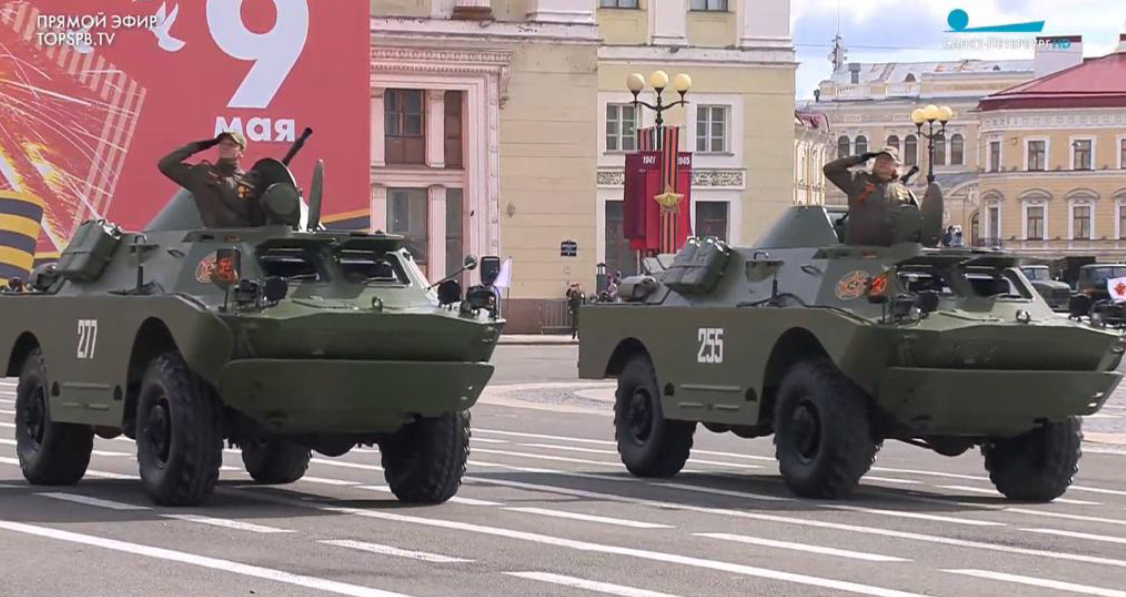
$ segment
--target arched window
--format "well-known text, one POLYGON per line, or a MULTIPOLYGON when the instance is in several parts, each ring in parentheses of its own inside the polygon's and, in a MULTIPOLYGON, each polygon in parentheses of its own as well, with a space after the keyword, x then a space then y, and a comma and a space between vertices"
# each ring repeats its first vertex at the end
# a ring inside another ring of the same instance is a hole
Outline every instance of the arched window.
POLYGON ((886 141, 886 145, 893 147, 898 151, 900 150, 900 141, 898 136, 893 134, 894 135, 889 135, 886 141))
POLYGON ((954 134, 951 138, 951 157, 950 161, 951 165, 964 165, 964 137, 960 134, 954 134))
POLYGON ((916 82, 916 78, 914 74, 912 73, 908 73, 905 78, 905 82, 916 82))
POLYGON ((939 134, 935 139, 935 166, 941 166, 946 165, 946 154, 947 144, 945 136, 939 134))
POLYGON ((905 139, 903 151, 902 163, 909 166, 917 164, 917 139, 915 135, 908 135, 905 139))
POLYGON ((868 142, 866 136, 861 135, 856 138, 856 149, 855 154, 860 155, 868 152, 868 142))
POLYGON ((846 136, 843 135, 838 138, 837 147, 837 157, 842 158, 851 155, 850 150, 850 139, 846 136))

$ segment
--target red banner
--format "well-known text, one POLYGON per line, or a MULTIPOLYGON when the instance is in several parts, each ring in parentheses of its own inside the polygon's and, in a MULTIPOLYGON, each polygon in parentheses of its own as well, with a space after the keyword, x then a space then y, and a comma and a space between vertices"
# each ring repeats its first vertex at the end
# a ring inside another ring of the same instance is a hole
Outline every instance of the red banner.
MULTIPOLYGON (((225 130, 241 131, 248 143, 242 166, 247 169, 262 156, 281 159, 307 126, 314 132, 290 166, 300 186, 307 189, 316 159, 325 160, 323 222, 367 216, 370 192, 370 0, 148 0, 0 0, 0 124, 0 195, 38 199, 44 210, 36 257, 51 258, 65 246, 78 223, 90 218, 106 218, 130 230, 142 228, 179 188, 159 172, 156 165, 161 156, 192 141, 208 139, 225 130)), ((188 159, 217 161, 214 147, 188 159)))
POLYGON ((676 206, 675 218, 661 217, 662 206, 655 198, 663 194, 669 189, 667 179, 671 175, 661 167, 662 151, 644 151, 626 156, 626 191, 623 215, 623 236, 629 240, 631 249, 640 251, 645 255, 658 253, 673 246, 671 253, 680 248, 691 234, 691 187, 692 155, 688 153, 678 153, 676 162, 675 193, 682 196, 676 206), (667 239, 662 243, 663 235, 667 239), (667 238, 671 233, 671 240, 667 238))

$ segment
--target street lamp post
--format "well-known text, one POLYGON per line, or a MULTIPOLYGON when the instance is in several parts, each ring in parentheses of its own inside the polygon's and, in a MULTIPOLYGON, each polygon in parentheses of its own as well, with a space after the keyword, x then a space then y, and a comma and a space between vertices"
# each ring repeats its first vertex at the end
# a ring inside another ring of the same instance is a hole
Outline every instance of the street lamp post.
POLYGON ((674 86, 681 99, 672 103, 665 105, 662 98, 663 90, 669 85, 669 77, 666 72, 659 70, 652 73, 649 78, 649 83, 654 89, 656 96, 656 105, 639 100, 638 95, 645 87, 646 81, 643 75, 636 73, 630 75, 627 79, 627 86, 633 95, 633 104, 646 107, 656 112, 656 126, 661 127, 663 123, 663 112, 668 109, 680 105, 686 105, 690 102, 683 99, 691 86, 691 78, 686 74, 678 74, 674 81, 674 86))
POLYGON ((947 106, 940 107, 928 104, 925 108, 915 109, 910 117, 917 128, 917 134, 928 140, 928 154, 929 158, 927 180, 929 184, 934 182, 935 140, 938 136, 944 139, 947 122, 955 116, 953 110, 947 106), (941 128, 937 134, 934 129, 936 120, 940 122, 941 128), (928 125, 928 133, 922 133, 922 126, 925 121, 928 125))

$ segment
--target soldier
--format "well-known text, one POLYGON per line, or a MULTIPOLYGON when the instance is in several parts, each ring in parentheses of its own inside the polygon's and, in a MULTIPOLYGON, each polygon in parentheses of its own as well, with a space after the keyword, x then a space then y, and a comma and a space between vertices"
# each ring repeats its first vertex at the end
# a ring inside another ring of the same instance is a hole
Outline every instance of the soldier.
POLYGON ((848 196, 849 215, 846 244, 889 246, 895 241, 895 218, 900 206, 911 205, 919 208, 920 204, 914 193, 899 178, 899 160, 898 151, 895 147, 885 146, 878 152, 840 158, 825 165, 823 171, 827 178, 848 196), (871 172, 849 172, 850 167, 865 163, 874 157, 876 160, 871 172))
POLYGON ((240 162, 246 147, 246 142, 242 135, 236 132, 223 132, 212 139, 193 142, 174 151, 159 161, 158 168, 166 176, 192 193, 205 227, 248 227, 262 225, 264 221, 257 185, 257 173, 243 171, 240 162), (218 161, 214 165, 206 161, 191 165, 184 162, 187 157, 218 144, 218 161))
POLYGON ((586 296, 580 283, 573 283, 566 293, 567 303, 571 318, 571 328, 570 328, 572 339, 576 339, 579 319, 579 309, 581 305, 586 303, 586 296))

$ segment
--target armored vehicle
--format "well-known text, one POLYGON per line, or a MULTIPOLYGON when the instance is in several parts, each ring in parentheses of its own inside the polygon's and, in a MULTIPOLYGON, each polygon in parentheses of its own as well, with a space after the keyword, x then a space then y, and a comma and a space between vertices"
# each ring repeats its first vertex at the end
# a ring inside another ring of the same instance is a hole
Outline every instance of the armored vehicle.
POLYGON ((633 475, 664 478, 678 473, 689 456, 697 426, 746 438, 772 435, 780 471, 790 491, 805 498, 847 498, 871 466, 884 440, 896 439, 952 457, 979 445, 990 477, 999 491, 1014 500, 1051 501, 1065 492, 1079 466, 1082 416, 1098 412, 1121 379, 1116 369, 1126 346, 1123 336, 1055 315, 1018 267, 1019 258, 993 250, 933 247, 939 231, 901 236, 886 246, 846 245, 847 207, 794 206, 751 248, 733 248, 713 238, 692 239, 675 255, 648 259, 645 274, 625 279, 619 288, 621 303, 584 306, 580 316, 579 377, 586 379, 617 378, 615 424, 618 452, 633 475))
POLYGON ((1052 279, 1048 265, 1022 265, 1021 270, 1032 286, 1044 299, 1054 311, 1067 311, 1070 299, 1072 294, 1070 285, 1064 282, 1052 279))
MULTIPOLYGON (((262 175, 263 227, 204 229, 191 194, 181 189, 143 231, 128 232, 102 220, 85 221, 56 263, 36 269, 25 284, 15 283, 0 298, 0 345, 9 376, 19 377, 15 413, 18 458, 25 478, 34 485, 76 484, 87 471, 94 437, 135 439, 142 487, 156 505, 199 506, 214 490, 225 444, 239 448, 247 473, 260 484, 292 483, 304 475, 313 451, 335 458, 358 446, 379 446, 386 481, 398 500, 439 504, 456 494, 465 469, 470 435, 470 410, 492 375, 491 355, 505 321, 496 316, 493 294, 483 286, 472 286, 464 295, 455 276, 430 284, 398 235, 326 230, 319 222, 324 165, 317 162, 307 205, 287 167, 294 150, 282 162, 268 157, 253 165, 262 175)), ((457 275, 478 265, 471 255, 457 275)))
MULTIPOLYGON (((1076 286, 1077 293, 1070 300, 1069 309, 1071 316, 1078 318, 1087 317, 1092 324, 1098 326, 1112 326, 1119 327, 1126 326, 1126 305, 1112 299, 1108 283, 1116 278, 1126 278, 1126 264, 1099 263, 1080 266, 1076 286)), ((1119 293, 1126 294, 1126 287, 1119 293)))

